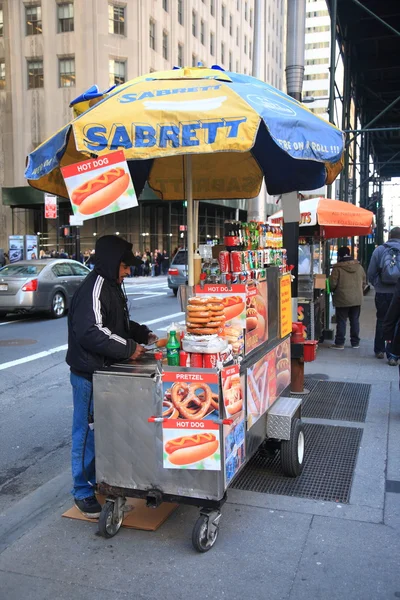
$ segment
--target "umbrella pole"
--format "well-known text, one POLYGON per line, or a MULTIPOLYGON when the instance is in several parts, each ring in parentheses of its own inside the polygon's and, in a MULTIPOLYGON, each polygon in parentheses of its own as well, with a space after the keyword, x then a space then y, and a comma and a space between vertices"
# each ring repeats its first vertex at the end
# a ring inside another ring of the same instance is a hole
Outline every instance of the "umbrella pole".
POLYGON ((188 286, 192 287, 194 284, 194 212, 192 186, 192 157, 189 155, 185 155, 184 158, 185 193, 187 204, 187 229, 188 251, 188 286))

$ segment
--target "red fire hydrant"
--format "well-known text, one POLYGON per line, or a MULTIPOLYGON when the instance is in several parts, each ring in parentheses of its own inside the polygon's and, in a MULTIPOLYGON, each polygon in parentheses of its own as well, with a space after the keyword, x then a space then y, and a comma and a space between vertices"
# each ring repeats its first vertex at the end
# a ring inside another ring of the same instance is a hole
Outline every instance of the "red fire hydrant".
POLYGON ((316 359, 317 342, 315 341, 305 340, 305 327, 301 322, 292 323, 291 352, 291 393, 304 393, 308 392, 304 388, 304 362, 310 362, 316 359))

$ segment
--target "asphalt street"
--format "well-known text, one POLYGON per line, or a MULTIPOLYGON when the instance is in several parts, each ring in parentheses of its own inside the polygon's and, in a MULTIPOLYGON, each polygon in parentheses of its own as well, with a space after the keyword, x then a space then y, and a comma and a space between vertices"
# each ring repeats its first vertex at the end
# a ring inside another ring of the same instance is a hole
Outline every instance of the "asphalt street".
MULTIPOLYGON (((0 321, 0 408, 2 416, 0 422, 0 513, 8 508, 11 504, 66 470, 69 466, 72 399, 68 367, 65 362, 67 338, 67 318, 54 320, 41 316, 10 316, 0 321)), ((135 321, 148 324, 151 329, 161 335, 170 323, 182 321, 184 316, 173 293, 168 289, 165 277, 126 280, 131 317, 135 321)))

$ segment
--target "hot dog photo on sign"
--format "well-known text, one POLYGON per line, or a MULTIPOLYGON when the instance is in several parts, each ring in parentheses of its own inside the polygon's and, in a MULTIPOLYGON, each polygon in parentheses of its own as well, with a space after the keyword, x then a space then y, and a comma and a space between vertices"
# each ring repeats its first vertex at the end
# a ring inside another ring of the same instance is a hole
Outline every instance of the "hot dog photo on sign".
POLYGON ((220 440, 219 427, 216 423, 203 421, 191 422, 185 422, 173 420, 163 421, 163 468, 207 470, 221 470, 220 440))
POLYGON ((61 169, 71 202, 73 213, 83 221, 92 218, 127 209, 138 205, 136 195, 123 151, 117 151, 107 155, 65 167, 61 169))

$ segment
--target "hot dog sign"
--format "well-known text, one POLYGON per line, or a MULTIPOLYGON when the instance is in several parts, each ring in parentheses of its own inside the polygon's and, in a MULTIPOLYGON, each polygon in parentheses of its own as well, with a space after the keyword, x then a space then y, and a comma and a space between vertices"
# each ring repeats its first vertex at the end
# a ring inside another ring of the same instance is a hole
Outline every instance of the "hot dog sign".
POLYGON ((98 158, 85 161, 65 167, 61 169, 70 199, 74 215, 79 216, 80 220, 85 220, 134 207, 138 205, 137 199, 123 151, 116 151, 98 158))
POLYGON ((219 425, 211 421, 183 421, 171 419, 163 422, 163 464, 164 468, 170 468, 221 471, 220 436, 219 425))

